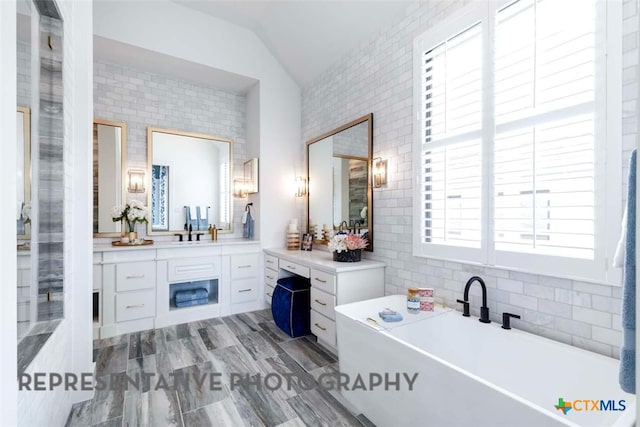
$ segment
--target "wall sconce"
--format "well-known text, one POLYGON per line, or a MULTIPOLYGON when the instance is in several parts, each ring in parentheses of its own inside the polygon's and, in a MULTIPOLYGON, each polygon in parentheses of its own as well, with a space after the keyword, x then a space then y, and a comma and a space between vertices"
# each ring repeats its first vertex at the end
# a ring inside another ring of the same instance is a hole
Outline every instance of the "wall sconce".
POLYGON ((383 160, 382 158, 378 157, 373 159, 373 187, 377 188, 381 187, 387 183, 387 160, 383 160))
POLYGON ((296 190, 295 195, 297 197, 302 197, 306 195, 307 195, 307 179, 301 176, 297 176, 299 177, 296 177, 295 186, 296 190))
POLYGON ((248 196, 248 189, 249 183, 247 180, 243 179, 234 179, 234 188, 233 193, 234 197, 239 198, 247 198, 248 196))
POLYGON ((128 193, 145 193, 144 181, 145 182, 145 170, 138 170, 132 169, 128 171, 128 193))

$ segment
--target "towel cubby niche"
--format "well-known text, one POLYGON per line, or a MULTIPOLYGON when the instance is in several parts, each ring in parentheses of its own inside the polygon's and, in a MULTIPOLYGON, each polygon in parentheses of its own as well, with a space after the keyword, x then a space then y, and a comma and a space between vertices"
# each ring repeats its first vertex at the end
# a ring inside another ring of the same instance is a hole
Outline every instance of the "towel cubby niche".
POLYGON ((170 284, 169 301, 170 311, 175 310, 186 309, 190 307, 207 304, 218 304, 218 279, 209 279, 207 280, 202 280, 187 282, 176 283, 170 284), (182 305, 179 300, 179 297, 177 301, 176 295, 184 294, 188 291, 197 291, 203 289, 206 291, 206 295, 197 294, 192 297, 187 297, 182 300, 182 305))

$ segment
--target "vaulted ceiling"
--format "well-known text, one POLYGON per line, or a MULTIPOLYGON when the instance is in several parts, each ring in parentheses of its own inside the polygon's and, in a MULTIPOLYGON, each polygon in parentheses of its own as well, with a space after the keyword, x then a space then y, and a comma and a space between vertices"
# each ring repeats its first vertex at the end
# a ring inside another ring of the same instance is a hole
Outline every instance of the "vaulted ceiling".
POLYGON ((302 88, 346 53, 388 26, 399 21, 405 15, 405 9, 412 2, 404 0, 379 0, 333 1, 299 0, 279 1, 265 0, 259 1, 173 0, 177 3, 201 12, 249 29, 259 37, 302 88))

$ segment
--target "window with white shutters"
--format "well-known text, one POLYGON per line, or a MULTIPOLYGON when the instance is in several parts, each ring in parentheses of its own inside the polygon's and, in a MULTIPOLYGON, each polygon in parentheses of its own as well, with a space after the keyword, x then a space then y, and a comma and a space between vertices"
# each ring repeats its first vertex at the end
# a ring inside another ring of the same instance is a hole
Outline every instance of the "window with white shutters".
POLYGON ((495 249, 590 259, 594 259, 594 244, 595 104, 596 65, 595 50, 595 1, 581 0, 579 10, 571 8, 577 4, 570 1, 552 1, 520 0, 497 11, 495 38, 495 132, 494 153, 495 249))
POLYGON ((611 282, 613 278, 603 269, 617 238, 611 230, 619 229, 620 197, 612 202, 609 194, 620 195, 620 142, 608 125, 620 119, 619 107, 611 104, 611 83, 616 81, 616 71, 608 70, 619 54, 606 52, 612 34, 606 20, 617 14, 609 12, 620 6, 595 0, 518 0, 510 2, 486 2, 472 4, 456 15, 417 38, 414 43, 416 126, 416 170, 414 255, 425 256, 516 268, 542 274, 562 275, 611 282), (611 220, 619 222, 617 227, 610 227, 611 220))
POLYGON ((462 246, 480 247, 481 179, 482 83, 482 44, 481 23, 477 23, 424 53, 423 60, 423 136, 423 191, 424 217, 423 240, 430 243, 450 243, 462 246))

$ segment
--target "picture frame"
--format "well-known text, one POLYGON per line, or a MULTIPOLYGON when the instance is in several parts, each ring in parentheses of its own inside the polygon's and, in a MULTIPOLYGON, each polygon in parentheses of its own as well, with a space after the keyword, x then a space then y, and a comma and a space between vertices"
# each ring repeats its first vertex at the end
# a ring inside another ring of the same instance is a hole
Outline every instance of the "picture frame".
POLYGON ((258 193, 259 189, 259 181, 258 177, 259 175, 258 162, 258 158, 252 158, 244 163, 243 168, 244 179, 247 187, 248 194, 258 193))
POLYGON ((306 233, 302 235, 301 246, 301 250, 306 251, 312 251, 313 241, 313 234, 306 233))

